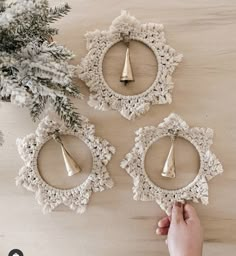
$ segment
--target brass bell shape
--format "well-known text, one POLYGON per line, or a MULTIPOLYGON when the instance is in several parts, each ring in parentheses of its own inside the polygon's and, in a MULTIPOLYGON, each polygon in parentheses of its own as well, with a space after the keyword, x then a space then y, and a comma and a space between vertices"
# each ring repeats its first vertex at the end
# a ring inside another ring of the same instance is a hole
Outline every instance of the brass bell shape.
POLYGON ((175 178, 176 174, 175 173, 175 164, 174 147, 174 143, 175 139, 173 136, 171 139, 171 147, 170 149, 166 160, 161 174, 164 177, 171 178, 175 178))
POLYGON ((54 135, 54 140, 60 144, 64 161, 65 165, 68 175, 69 176, 73 176, 75 174, 80 172, 81 170, 79 166, 75 161, 70 154, 66 149, 62 142, 61 138, 57 135, 55 137, 54 135))
POLYGON ((133 82, 134 80, 132 69, 130 57, 130 53, 129 42, 125 44, 127 45, 125 60, 124 65, 121 77, 120 78, 120 82, 123 82, 125 86, 129 82, 133 82))

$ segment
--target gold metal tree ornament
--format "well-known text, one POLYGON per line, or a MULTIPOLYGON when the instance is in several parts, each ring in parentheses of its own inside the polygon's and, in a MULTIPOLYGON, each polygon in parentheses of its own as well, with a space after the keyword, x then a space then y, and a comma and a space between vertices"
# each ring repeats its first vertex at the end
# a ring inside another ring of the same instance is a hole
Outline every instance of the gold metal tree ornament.
POLYGON ((126 47, 126 52, 124 64, 123 70, 120 78, 120 82, 123 82, 125 86, 126 85, 130 82, 134 82, 134 78, 131 64, 130 53, 130 38, 127 36, 123 36, 123 41, 127 48, 126 47))
POLYGON ((73 175, 78 173, 81 172, 81 169, 74 159, 73 159, 71 155, 67 150, 64 145, 58 132, 55 132, 53 135, 53 139, 58 143, 60 144, 62 152, 63 158, 68 175, 69 176, 73 176, 73 175))
POLYGON ((175 145, 176 135, 172 135, 170 136, 171 140, 171 146, 166 160, 161 174, 163 177, 170 178, 175 178, 176 174, 175 173, 176 166, 175 168, 175 145))

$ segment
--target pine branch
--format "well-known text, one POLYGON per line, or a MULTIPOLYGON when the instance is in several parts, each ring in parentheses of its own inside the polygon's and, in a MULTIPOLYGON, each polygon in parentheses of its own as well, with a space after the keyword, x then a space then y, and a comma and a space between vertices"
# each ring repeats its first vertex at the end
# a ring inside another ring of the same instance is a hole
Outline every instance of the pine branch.
POLYGON ((31 107, 30 108, 30 114, 32 118, 32 119, 34 122, 38 120, 41 114, 44 110, 47 102, 48 97, 39 95, 38 97, 34 98, 34 101, 31 107))
POLYGON ((71 9, 71 8, 67 3, 62 6, 57 6, 53 8, 49 8, 49 13, 47 18, 47 22, 50 23, 52 23, 56 21, 64 16, 68 14, 68 13, 71 9))
POLYGON ((42 52, 48 52, 54 57, 59 60, 69 60, 73 58, 74 56, 73 52, 69 50, 62 46, 55 44, 55 42, 52 43, 47 45, 45 44, 42 50, 42 52))
MULTIPOLYGON (((11 102, 10 97, 1 97, 0 95, 0 101, 5 102, 10 102, 10 100, 11 102)), ((0 90, 1 92, 1 88, 0 90)))
POLYGON ((40 38, 47 41, 49 37, 58 33, 58 30, 54 28, 50 28, 49 24, 61 18, 67 14, 71 9, 67 3, 59 7, 50 8, 47 0, 18 0, 9 4, 8 4, 4 11, 10 14, 4 16, 4 12, 0 13, 0 49, 4 49, 4 44, 6 51, 18 49, 34 39, 40 38), (22 5, 26 5, 23 10, 22 5), (17 40, 16 44, 13 43, 17 40), (11 17, 10 19, 7 17, 11 17))
POLYGON ((67 96, 72 97, 80 98, 81 96, 81 95, 80 91, 78 87, 74 85, 75 86, 63 86, 62 84, 54 83, 48 79, 49 80, 43 80, 39 78, 38 77, 39 85, 40 85, 51 90, 52 91, 56 94, 59 94, 67 96))
POLYGON ((5 0, 0 0, 0 14, 5 11, 6 7, 5 9, 5 0))
POLYGON ((56 112, 65 123, 67 127, 68 127, 75 131, 78 131, 79 128, 81 128, 81 120, 80 115, 74 110, 76 110, 71 102, 68 98, 60 97, 56 96, 55 99, 51 99, 51 102, 56 112))
POLYGON ((78 98, 81 98, 81 94, 78 86, 74 85, 75 86, 67 87, 65 89, 65 93, 66 95, 78 98))
POLYGON ((73 83, 73 79, 77 68, 67 62, 73 58, 73 53, 64 47, 56 44, 55 42, 49 44, 49 38, 53 35, 57 34, 58 30, 50 27, 50 23, 52 23, 64 16, 70 11, 69 5, 65 4, 59 7, 50 8, 47 0, 17 0, 0 8, 0 100, 9 100, 13 103, 28 108, 33 121, 37 120, 45 109, 48 100, 55 110, 68 127, 77 130, 80 128, 80 115, 79 115, 68 97, 80 97, 80 91, 73 83))

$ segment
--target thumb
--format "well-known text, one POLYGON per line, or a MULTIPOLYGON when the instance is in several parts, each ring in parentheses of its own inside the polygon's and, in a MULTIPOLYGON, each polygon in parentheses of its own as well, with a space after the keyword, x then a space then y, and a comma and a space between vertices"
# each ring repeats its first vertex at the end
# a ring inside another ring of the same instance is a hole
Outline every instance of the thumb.
POLYGON ((175 202, 175 203, 172 209, 171 221, 175 223, 179 223, 183 221, 184 221, 183 212, 183 204, 179 202, 175 202))

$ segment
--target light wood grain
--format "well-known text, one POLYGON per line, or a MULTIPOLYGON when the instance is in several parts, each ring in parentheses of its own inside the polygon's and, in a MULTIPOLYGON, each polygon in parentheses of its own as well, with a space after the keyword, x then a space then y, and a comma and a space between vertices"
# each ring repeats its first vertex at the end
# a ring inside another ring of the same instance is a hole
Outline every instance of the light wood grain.
MULTIPOLYGON (((147 114, 132 122, 126 120, 115 112, 102 112, 89 108, 85 101, 75 102, 82 114, 86 115, 96 126, 97 135, 106 138, 118 149, 108 167, 115 182, 115 187, 108 191, 94 194, 87 212, 83 215, 77 215, 62 206, 54 213, 44 216, 36 202, 32 193, 16 187, 14 181, 22 162, 17 153, 15 143, 16 137, 22 137, 35 130, 37 124, 32 123, 27 111, 8 104, 1 104, 0 113, 0 128, 5 134, 5 144, 0 149, 0 199, 1 203, 0 232, 0 254, 6 256, 10 249, 17 247, 23 250, 25 255, 44 256, 58 255, 85 256, 97 256, 120 255, 139 256, 169 255, 163 238, 158 238, 155 234, 156 221, 164 214, 154 202, 137 202, 132 199, 132 179, 118 166, 126 153, 133 147, 134 130, 145 125, 156 125, 166 116, 173 111, 181 115, 192 126, 212 127, 215 131, 213 150, 224 164, 225 173, 210 182, 209 196, 210 206, 195 205, 199 214, 205 230, 205 240, 204 255, 211 256, 225 255, 230 256, 235 255, 236 245, 236 168, 235 160, 236 144, 236 84, 236 2, 232 0, 212 1, 178 0, 145 0, 102 0, 98 1, 86 0, 68 0, 73 9, 70 14, 55 25, 60 28, 60 34, 56 40, 72 49, 77 56, 73 63, 78 64, 81 57, 86 54, 84 33, 97 28, 106 30, 113 19, 119 15, 121 9, 126 9, 143 22, 160 22, 164 24, 168 43, 178 51, 184 54, 184 59, 174 74, 175 88, 173 94, 173 101, 172 105, 153 106, 147 114)), ((156 183, 170 188, 184 185, 196 175, 198 164, 198 157, 194 148, 186 142, 178 142, 177 161, 180 166, 184 166, 184 172, 178 176, 175 183, 169 183, 160 178, 160 171, 169 142, 164 139, 151 148, 146 160, 149 175, 156 183)), ((61 187, 70 187, 81 182, 80 178, 71 181, 64 176, 61 159, 57 161, 59 150, 54 142, 49 142, 41 152, 39 163, 42 173, 48 181, 61 187)), ((155 59, 150 51, 142 46, 134 44, 132 54, 136 82, 130 86, 130 93, 136 93, 150 84, 154 78, 156 70, 155 59)), ((123 52, 122 45, 118 45, 108 53, 104 62, 104 75, 114 89, 124 91, 118 82, 123 60, 121 56, 123 52)), ((91 165, 89 151, 82 145, 81 161, 88 173, 91 165)), ((77 141, 67 138, 70 147, 76 152, 77 141)), ((78 80, 82 91, 88 99, 88 91, 82 82, 78 80)), ((51 1, 52 4, 59 1, 51 1)))

